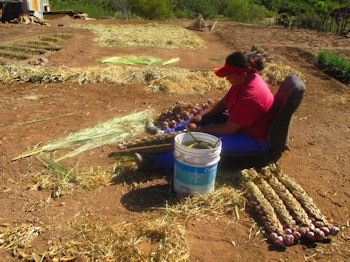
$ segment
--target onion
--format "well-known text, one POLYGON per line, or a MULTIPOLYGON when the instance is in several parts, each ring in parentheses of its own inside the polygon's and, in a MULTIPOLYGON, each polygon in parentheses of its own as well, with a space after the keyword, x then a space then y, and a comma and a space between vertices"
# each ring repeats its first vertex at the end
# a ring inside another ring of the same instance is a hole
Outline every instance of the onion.
POLYGON ((323 232, 324 232, 325 236, 329 236, 330 234, 330 229, 328 227, 324 226, 320 228, 323 232))
POLYGON ((254 207, 258 205, 259 204, 255 201, 249 201, 249 204, 254 207))
POLYGON ((297 241, 301 239, 301 233, 297 231, 294 231, 293 234, 295 240, 297 241))
POLYGON ((316 231, 315 229, 315 239, 318 241, 320 241, 324 239, 325 235, 325 234, 322 230, 318 230, 316 231))
POLYGON ((277 236, 274 241, 274 245, 276 245, 278 247, 284 247, 284 243, 283 238, 282 236, 277 236))
POLYGON ((333 236, 337 235, 340 231, 339 227, 334 226, 334 228, 333 226, 330 230, 330 234, 333 236))
POLYGON ((288 234, 292 234, 293 232, 290 228, 286 228, 284 231, 284 233, 288 235, 288 234))
POLYGON ((308 229, 307 227, 300 227, 298 231, 300 233, 301 237, 305 237, 307 235, 308 229))
POLYGON ((124 144, 123 143, 119 143, 118 145, 117 143, 117 148, 120 150, 122 150, 126 148, 124 144))
POLYGON ((321 221, 317 221, 314 223, 317 228, 321 228, 321 227, 325 226, 323 222, 321 221))
POLYGON ((278 239, 278 234, 275 232, 274 232, 270 234, 270 238, 273 242, 277 237, 278 239))
POLYGON ((284 244, 288 246, 289 246, 294 244, 294 236, 291 234, 287 234, 286 236, 285 234, 284 240, 284 244))
POLYGON ((259 213, 261 211, 261 207, 258 205, 256 206, 255 207, 255 211, 259 213))
POLYGON ((306 237, 308 240, 314 242, 315 240, 315 233, 311 231, 309 231, 308 233, 307 231, 306 237))

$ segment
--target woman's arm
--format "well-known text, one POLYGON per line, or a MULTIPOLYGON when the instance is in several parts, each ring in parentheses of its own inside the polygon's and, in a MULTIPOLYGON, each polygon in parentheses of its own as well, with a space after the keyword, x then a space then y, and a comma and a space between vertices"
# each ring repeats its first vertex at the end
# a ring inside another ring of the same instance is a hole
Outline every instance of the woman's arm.
POLYGON ((218 124, 208 125, 199 127, 196 123, 191 123, 188 125, 190 130, 192 131, 196 131, 201 132, 215 134, 228 135, 232 134, 236 132, 240 129, 241 126, 228 120, 226 122, 218 124))
POLYGON ((221 113, 225 111, 227 107, 227 102, 222 98, 221 100, 215 103, 210 107, 195 116, 190 122, 191 123, 197 123, 201 121, 203 117, 208 116, 212 116, 221 113))

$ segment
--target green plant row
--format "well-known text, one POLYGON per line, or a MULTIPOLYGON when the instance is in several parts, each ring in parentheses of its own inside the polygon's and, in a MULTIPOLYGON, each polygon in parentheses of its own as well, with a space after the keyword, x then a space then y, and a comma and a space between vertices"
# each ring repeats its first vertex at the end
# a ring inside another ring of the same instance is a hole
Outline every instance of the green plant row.
POLYGON ((350 62, 346 58, 339 54, 333 53, 327 50, 322 50, 317 54, 316 59, 316 65, 322 70, 329 75, 335 78, 344 83, 349 84, 350 84, 350 62))

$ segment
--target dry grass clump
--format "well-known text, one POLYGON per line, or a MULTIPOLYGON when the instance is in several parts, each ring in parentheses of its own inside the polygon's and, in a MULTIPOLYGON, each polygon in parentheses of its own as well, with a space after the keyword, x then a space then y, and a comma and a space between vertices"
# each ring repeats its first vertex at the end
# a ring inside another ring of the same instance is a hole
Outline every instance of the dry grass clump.
POLYGON ((163 91, 171 93, 189 94, 192 93, 203 93, 212 90, 224 90, 230 88, 225 79, 216 77, 213 72, 192 71, 179 68, 166 68, 155 66, 150 67, 140 66, 110 65, 106 65, 97 67, 81 68, 70 68, 66 67, 54 68, 21 67, 13 65, 5 65, 0 68, 0 82, 7 83, 19 82, 50 83, 61 83, 65 82, 82 84, 87 83, 101 83, 120 84, 143 83, 147 85, 150 90, 155 91, 163 91))
POLYGON ((306 78, 305 77, 301 72, 286 65, 271 63, 267 63, 262 73, 263 78, 270 84, 275 86, 279 86, 285 79, 288 76, 295 74, 297 75, 305 82, 306 78))
MULTIPOLYGON (((60 245, 52 245, 50 249, 45 256, 51 261, 57 259, 67 258, 76 259, 84 259, 90 261, 188 261, 189 253, 189 244, 186 238, 186 230, 182 225, 171 220, 162 218, 130 222, 125 222, 118 224, 111 224, 100 217, 86 216, 80 221, 73 221, 69 226, 69 230, 74 230, 75 239, 66 242, 60 245)), ((65 260, 56 260, 60 262, 65 260)))
POLYGON ((11 252, 14 257, 18 257, 26 261, 30 260, 31 256, 26 254, 25 250, 31 247, 30 242, 38 235, 45 230, 41 227, 36 227, 30 224, 25 224, 17 225, 13 226, 9 224, 0 224, 0 249, 7 250, 11 250, 11 252))
POLYGON ((74 167, 69 169, 51 159, 46 159, 38 158, 46 169, 31 176, 31 180, 34 185, 30 188, 33 190, 39 190, 46 189, 51 191, 51 198, 58 198, 64 195, 72 193, 74 189, 91 190, 105 186, 110 185, 116 175, 115 172, 116 166, 114 165, 106 167, 98 167, 100 166, 82 168, 74 167))
POLYGON ((199 220, 203 220, 203 219, 208 221, 212 218, 218 219, 218 218, 228 214, 234 214, 236 211, 235 217, 239 220, 239 216, 237 213, 237 207, 241 207, 245 205, 245 199, 242 192, 237 189, 226 185, 218 187, 211 193, 202 195, 200 194, 186 197, 182 199, 177 203, 173 206, 169 205, 164 209, 167 214, 174 219, 178 219, 187 221, 193 219, 199 220))
POLYGON ((116 46, 141 46, 160 47, 176 49, 197 49, 206 48, 206 43, 202 40, 197 35, 190 31, 175 25, 160 25, 156 23, 150 23, 145 25, 72 25, 72 27, 92 30, 96 36, 96 42, 101 46, 107 47, 116 46))

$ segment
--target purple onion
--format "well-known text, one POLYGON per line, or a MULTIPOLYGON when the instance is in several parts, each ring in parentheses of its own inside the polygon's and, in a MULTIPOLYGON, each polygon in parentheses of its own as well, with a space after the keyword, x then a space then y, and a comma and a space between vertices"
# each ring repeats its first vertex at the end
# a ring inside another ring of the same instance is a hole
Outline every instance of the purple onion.
POLYGON ((255 201, 249 201, 249 205, 250 205, 254 207, 258 205, 259 204, 255 201))
POLYGON ((330 229, 328 227, 324 226, 320 228, 323 232, 324 232, 325 236, 329 236, 330 234, 330 229))
POLYGON ((307 231, 306 237, 308 240, 314 242, 315 240, 315 233, 311 231, 309 231, 308 233, 307 231))
POLYGON ((288 246, 289 246, 294 244, 294 236, 291 234, 287 234, 286 236, 285 234, 284 240, 284 244, 288 246))
POLYGON ((289 228, 286 228, 284 231, 285 234, 290 235, 294 232, 289 228))
POLYGON ((340 228, 335 226, 330 229, 330 234, 333 236, 337 235, 340 231, 340 228))
POLYGON ((255 207, 255 211, 259 213, 261 210, 261 206, 257 205, 255 207))
POLYGON ((123 143, 119 143, 118 145, 117 143, 117 148, 120 150, 122 150, 126 148, 124 144, 123 143))
POLYGON ((294 231, 293 234, 295 240, 297 241, 301 239, 301 237, 302 237, 300 232, 296 231, 294 231))
POLYGON ((270 238, 273 242, 277 237, 278 239, 278 234, 275 232, 274 232, 270 234, 270 238))
POLYGON ((276 237, 274 241, 274 245, 278 247, 284 247, 284 243, 283 238, 282 236, 277 236, 279 237, 276 237))
POLYGON ((317 221, 314 223, 317 228, 320 228, 325 226, 323 222, 321 221, 317 221))
POLYGON ((298 231, 301 235, 301 237, 305 237, 307 235, 308 229, 307 227, 300 227, 298 230, 298 231))
POLYGON ((315 239, 318 241, 320 241, 324 239, 325 235, 325 234, 322 230, 318 230, 316 231, 315 232, 315 239))

